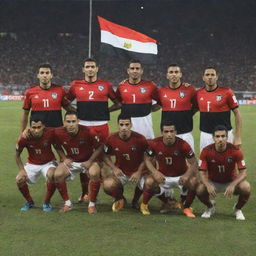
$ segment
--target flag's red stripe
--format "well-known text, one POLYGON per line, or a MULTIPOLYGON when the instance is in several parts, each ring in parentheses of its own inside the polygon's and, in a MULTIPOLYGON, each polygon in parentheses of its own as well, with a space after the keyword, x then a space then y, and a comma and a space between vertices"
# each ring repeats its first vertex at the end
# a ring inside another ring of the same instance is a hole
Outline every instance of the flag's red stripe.
POLYGON ((100 25, 100 29, 103 30, 107 31, 115 35, 120 37, 134 40, 142 42, 149 42, 156 43, 156 40, 147 36, 147 35, 141 33, 129 28, 113 23, 99 16, 98 15, 98 20, 100 25))

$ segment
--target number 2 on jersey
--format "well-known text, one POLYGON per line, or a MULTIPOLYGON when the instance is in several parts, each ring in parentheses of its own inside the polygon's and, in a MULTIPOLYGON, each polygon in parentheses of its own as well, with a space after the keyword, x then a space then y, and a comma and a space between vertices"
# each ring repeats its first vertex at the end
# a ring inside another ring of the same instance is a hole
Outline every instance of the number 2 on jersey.
POLYGON ((94 96, 94 91, 90 91, 88 92, 89 94, 89 100, 94 100, 93 94, 94 96))

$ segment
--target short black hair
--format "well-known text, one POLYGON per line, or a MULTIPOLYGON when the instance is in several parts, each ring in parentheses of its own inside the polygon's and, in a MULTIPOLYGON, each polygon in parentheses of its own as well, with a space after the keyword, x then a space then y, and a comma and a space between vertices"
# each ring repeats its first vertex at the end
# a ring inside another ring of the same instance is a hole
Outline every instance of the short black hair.
POLYGON ((131 116, 129 114, 122 112, 118 115, 117 122, 119 123, 120 120, 130 120, 131 123, 131 116))
POLYGON ((39 65, 38 70, 41 68, 49 68, 51 72, 51 74, 53 70, 51 65, 48 63, 43 63, 39 65))
POLYGON ((142 68, 142 64, 140 60, 138 59, 131 59, 128 64, 128 68, 130 65, 130 64, 135 63, 139 63, 141 66, 142 68))
POLYGON ((97 63, 96 59, 92 58, 87 58, 84 60, 84 64, 86 62, 94 62, 96 65, 97 67, 97 63))
POLYGON ((176 131, 176 127, 175 124, 171 121, 163 121, 165 122, 161 122, 160 125, 161 133, 163 131, 163 127, 166 126, 174 126, 174 127, 176 131))
POLYGON ((204 74, 205 72, 205 70, 210 69, 212 69, 216 71, 216 75, 217 73, 217 71, 215 67, 211 66, 207 66, 204 70, 204 74))
POLYGON ((78 116, 77 112, 73 110, 71 110, 67 111, 64 115, 64 119, 65 119, 67 115, 75 115, 78 119, 78 116))
POLYGON ((214 127, 212 134, 214 136, 216 131, 225 131, 227 136, 228 134, 228 130, 225 125, 218 125, 214 127))
POLYGON ((30 123, 29 121, 30 125, 30 127, 32 122, 37 122, 35 123, 40 122, 44 125, 45 125, 45 121, 44 118, 36 116, 31 116, 30 119, 30 123))

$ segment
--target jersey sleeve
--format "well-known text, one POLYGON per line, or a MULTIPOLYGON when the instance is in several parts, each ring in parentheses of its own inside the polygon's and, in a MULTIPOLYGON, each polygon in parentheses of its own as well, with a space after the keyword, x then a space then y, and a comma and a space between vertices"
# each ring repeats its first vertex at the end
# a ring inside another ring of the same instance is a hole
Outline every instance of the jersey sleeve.
POLYGON ((156 156, 155 155, 154 144, 153 142, 149 142, 145 152, 146 152, 147 156, 152 157, 156 156))
POLYGON ((108 155, 112 155, 113 153, 112 147, 110 142, 108 138, 103 147, 103 149, 104 153, 108 155))
POLYGON ((108 89, 108 96, 111 100, 115 100, 113 99, 117 98, 117 96, 114 90, 113 91, 113 87, 111 83, 109 82, 107 83, 108 89))
POLYGON ((23 109, 26 110, 30 110, 31 108, 31 103, 29 90, 26 90, 24 97, 23 105, 23 109))
POLYGON ((63 107, 69 105, 70 102, 69 101, 67 97, 67 93, 65 89, 63 87, 62 90, 62 100, 61 104, 63 107))
POLYGON ((236 153, 236 158, 237 168, 240 170, 246 169, 246 166, 243 155, 241 151, 241 150, 238 149, 236 153))
POLYGON ((206 171, 208 170, 207 157, 207 150, 205 149, 204 148, 200 154, 199 163, 198 162, 199 170, 202 171, 206 171))
POLYGON ((122 102, 122 100, 120 90, 120 84, 117 88, 116 92, 115 93, 117 99, 121 102, 122 102))
POLYGON ((238 107, 239 106, 235 95, 233 91, 230 89, 228 89, 227 98, 228 104, 231 109, 234 109, 238 107))
POLYGON ((158 104, 159 99, 158 94, 158 90, 157 86, 153 81, 152 83, 152 88, 153 86, 152 95, 152 99, 154 99, 158 104))
POLYGON ((23 152, 21 151, 25 148, 23 147, 26 147, 25 139, 22 137, 21 136, 18 140, 17 144, 16 145, 16 151, 21 152, 23 152))
POLYGON ((194 152, 189 144, 185 141, 184 141, 182 145, 183 151, 186 158, 189 159, 193 157, 194 157, 195 153, 194 155, 194 152))
POLYGON ((75 88, 75 81, 72 82, 66 97, 67 97, 68 100, 72 101, 76 98, 75 91, 74 86, 75 88))

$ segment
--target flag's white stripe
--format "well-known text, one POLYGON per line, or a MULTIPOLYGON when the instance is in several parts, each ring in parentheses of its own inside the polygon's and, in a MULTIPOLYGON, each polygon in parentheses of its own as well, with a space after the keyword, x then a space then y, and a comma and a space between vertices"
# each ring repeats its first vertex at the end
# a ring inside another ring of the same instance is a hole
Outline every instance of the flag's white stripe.
POLYGON ((156 43, 148 42, 148 43, 136 41, 136 40, 127 39, 122 37, 117 36, 107 31, 101 30, 101 42, 109 44, 117 48, 123 49, 128 51, 141 53, 156 54, 157 54, 157 45, 156 43))

